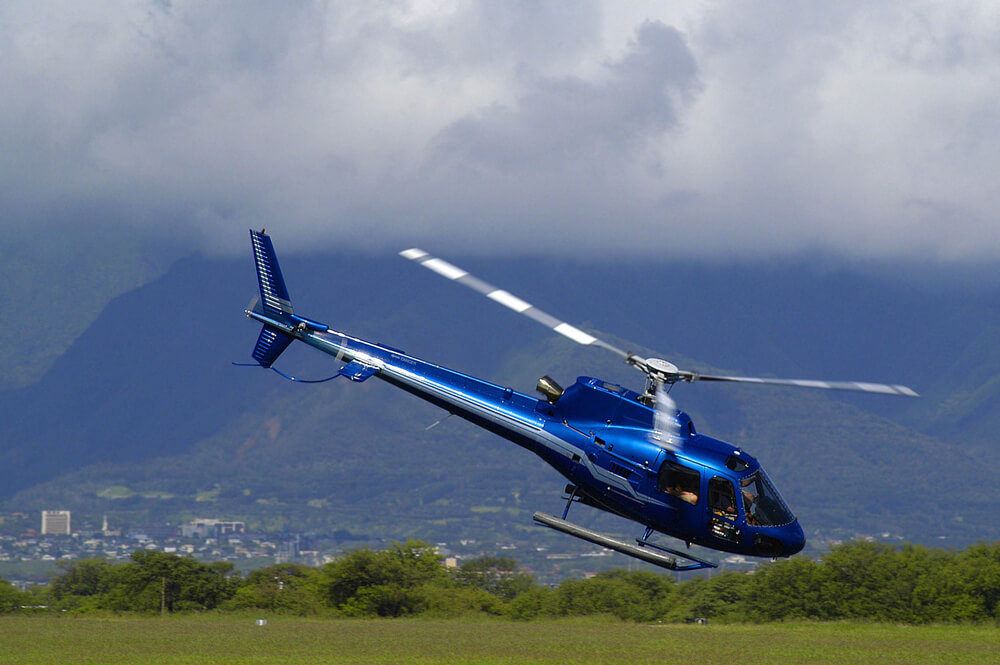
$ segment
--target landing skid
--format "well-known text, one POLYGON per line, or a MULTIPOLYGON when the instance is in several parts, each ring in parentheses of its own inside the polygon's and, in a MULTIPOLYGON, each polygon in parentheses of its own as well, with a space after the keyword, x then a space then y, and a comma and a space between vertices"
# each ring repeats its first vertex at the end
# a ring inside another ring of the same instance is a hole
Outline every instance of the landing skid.
POLYGON ((637 545, 623 541, 542 512, 535 512, 533 518, 536 522, 567 534, 667 569, 677 571, 684 571, 717 567, 716 565, 681 552, 650 543, 646 540, 652 531, 648 530, 644 538, 636 540, 637 545), (683 559, 692 563, 679 563, 678 558, 683 559))

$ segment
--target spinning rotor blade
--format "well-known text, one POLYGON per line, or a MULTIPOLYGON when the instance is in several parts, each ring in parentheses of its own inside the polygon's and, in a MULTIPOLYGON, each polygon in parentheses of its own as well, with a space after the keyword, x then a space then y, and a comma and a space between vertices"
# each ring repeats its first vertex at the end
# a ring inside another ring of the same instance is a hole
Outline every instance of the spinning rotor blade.
POLYGON ((676 451, 681 448, 682 440, 680 436, 680 426, 676 416, 677 412, 677 405, 661 382, 655 386, 655 409, 654 426, 649 435, 649 441, 665 449, 676 451))
POLYGON ((601 347, 626 359, 635 356, 603 341, 551 315, 502 289, 493 286, 481 280, 452 264, 432 256, 417 247, 398 252, 401 256, 416 262, 444 277, 468 287, 482 294, 500 304, 539 323, 564 336, 580 344, 601 347))
MULTIPOLYGON (((721 375, 704 375, 678 368, 668 361, 657 358, 644 358, 621 349, 587 333, 555 317, 502 289, 492 286, 456 266, 416 248, 399 251, 400 255, 417 263, 450 280, 460 283, 580 344, 599 347, 614 353, 647 375, 647 394, 657 393, 657 401, 671 405, 661 409, 665 415, 676 407, 659 397, 658 386, 679 382, 714 381, 853 391, 913 397, 920 396, 907 386, 860 382, 845 382, 729 376, 721 375)), ((669 399, 664 392, 663 397, 669 399)))
POLYGON ((913 397, 919 397, 918 393, 906 386, 863 382, 842 382, 813 380, 781 379, 716 375, 703 375, 687 372, 681 372, 681 380, 688 382, 701 381, 710 381, 761 384, 821 389, 853 391, 913 397))

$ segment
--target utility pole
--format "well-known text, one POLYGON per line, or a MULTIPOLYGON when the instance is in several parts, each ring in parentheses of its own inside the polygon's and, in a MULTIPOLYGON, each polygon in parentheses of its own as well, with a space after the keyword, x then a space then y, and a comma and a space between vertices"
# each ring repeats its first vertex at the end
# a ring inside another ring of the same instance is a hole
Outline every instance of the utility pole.
POLYGON ((162 575, 161 580, 161 616, 166 615, 166 577, 162 575))

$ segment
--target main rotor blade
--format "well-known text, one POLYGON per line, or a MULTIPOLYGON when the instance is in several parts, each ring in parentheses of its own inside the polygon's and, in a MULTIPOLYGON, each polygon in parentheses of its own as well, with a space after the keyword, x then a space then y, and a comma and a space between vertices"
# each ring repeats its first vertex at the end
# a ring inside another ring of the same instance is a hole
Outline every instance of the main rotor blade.
POLYGON ((491 285, 481 280, 462 269, 441 259, 432 256, 417 247, 398 252, 400 255, 417 263, 448 279, 464 285, 484 295, 494 301, 545 326, 579 344, 600 347, 628 359, 630 354, 555 317, 504 290, 491 285))
POLYGON ((781 379, 729 376, 703 375, 694 373, 682 372, 681 379, 688 382, 700 381, 730 382, 775 385, 821 389, 853 391, 912 397, 919 397, 918 393, 906 386, 861 382, 842 382, 811 380, 781 379))
POLYGON ((487 283, 456 266, 417 248, 412 248, 399 252, 401 256, 418 263, 447 279, 460 283, 484 295, 494 301, 541 324, 581 345, 596 346, 612 352, 625 359, 627 363, 645 373, 648 381, 647 388, 661 384, 672 384, 676 382, 709 381, 852 391, 913 397, 920 396, 908 386, 861 382, 846 382, 748 377, 717 375, 704 375, 680 369, 668 361, 655 358, 646 359, 618 348, 551 315, 510 293, 487 283))

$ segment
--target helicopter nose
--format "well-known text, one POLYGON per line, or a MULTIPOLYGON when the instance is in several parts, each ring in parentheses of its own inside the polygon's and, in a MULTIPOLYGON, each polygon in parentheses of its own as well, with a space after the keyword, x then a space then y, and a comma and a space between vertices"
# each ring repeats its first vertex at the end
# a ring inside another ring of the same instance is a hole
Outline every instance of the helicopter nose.
POLYGON ((757 556, 774 557, 790 557, 803 549, 805 544, 805 538, 801 527, 796 520, 789 524, 776 528, 763 529, 754 536, 754 551, 757 556))
POLYGON ((799 552, 804 548, 806 541, 803 530, 796 519, 789 527, 789 532, 784 540, 783 538, 787 557, 793 555, 799 552))

